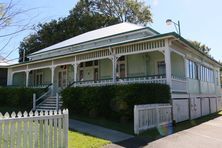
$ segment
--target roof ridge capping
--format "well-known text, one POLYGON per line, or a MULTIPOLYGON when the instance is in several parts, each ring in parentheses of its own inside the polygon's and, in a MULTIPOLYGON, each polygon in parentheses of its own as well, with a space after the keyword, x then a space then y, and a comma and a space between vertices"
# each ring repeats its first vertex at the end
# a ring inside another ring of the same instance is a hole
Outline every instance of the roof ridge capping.
POLYGON ((155 34, 159 34, 158 32, 153 29, 152 28, 127 22, 122 22, 124 23, 121 23, 105 27, 104 27, 94 30, 78 35, 63 41, 50 46, 42 49, 38 51, 31 54, 29 55, 34 55, 40 53, 57 49, 66 47, 83 43, 95 40, 113 36, 118 35, 125 33, 129 33, 135 31, 145 29, 147 29, 155 34))

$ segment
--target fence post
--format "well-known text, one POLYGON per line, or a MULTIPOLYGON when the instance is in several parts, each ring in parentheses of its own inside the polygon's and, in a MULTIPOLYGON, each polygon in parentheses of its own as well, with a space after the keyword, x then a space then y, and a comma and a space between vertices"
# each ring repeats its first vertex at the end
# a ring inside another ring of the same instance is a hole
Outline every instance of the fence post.
POLYGON ((156 115, 157 121, 156 119, 157 128, 159 125, 159 106, 156 106, 156 115))
POLYGON ((139 134, 139 111, 136 104, 135 106, 134 104, 134 132, 135 134, 139 134))
POLYGON ((59 108, 59 95, 60 94, 56 93, 56 108, 57 112, 59 108))
POLYGON ((36 110, 36 94, 34 92, 33 97, 33 110, 36 110))
POLYGON ((63 122, 64 128, 63 126, 64 130, 64 135, 63 146, 66 148, 68 148, 68 135, 69 121, 68 122, 69 118, 68 113, 69 115, 68 110, 68 109, 65 110, 64 108, 63 112, 64 118, 63 117, 63 122))

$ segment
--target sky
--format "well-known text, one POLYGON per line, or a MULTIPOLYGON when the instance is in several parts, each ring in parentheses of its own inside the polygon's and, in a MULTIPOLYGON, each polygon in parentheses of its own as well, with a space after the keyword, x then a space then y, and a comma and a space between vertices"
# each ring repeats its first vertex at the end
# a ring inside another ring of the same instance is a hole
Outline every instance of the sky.
MULTIPOLYGON (((181 33, 184 38, 191 40, 195 40, 205 44, 212 49, 210 53, 216 60, 222 61, 222 51, 221 53, 222 37, 221 39, 222 31, 221 27, 222 25, 222 10, 221 8, 222 4, 222 0, 211 0, 213 1, 205 0, 145 0, 146 4, 150 6, 153 17, 153 23, 147 25, 150 27, 161 33, 176 31, 174 25, 168 26, 165 24, 166 19, 171 19, 176 22, 179 20, 181 24, 181 33)), ((23 15, 15 19, 22 20, 22 24, 28 24, 29 26, 36 25, 40 23, 48 22, 53 19, 57 19, 68 15, 70 10, 75 6, 77 0, 13 0, 16 4, 16 10, 20 9, 25 10, 32 9, 23 15)), ((6 57, 10 60, 15 59, 12 63, 18 61, 18 47, 21 41, 31 33, 34 31, 29 29, 13 36, 13 37, 10 41, 5 48, 3 48, 6 44, 10 38, 0 38, 0 56, 6 57)), ((13 30, 13 28, 9 28, 4 30, 0 30, 0 36, 13 30)), ((0 3, 5 3, 9 2, 9 0, 0 0, 0 3)))

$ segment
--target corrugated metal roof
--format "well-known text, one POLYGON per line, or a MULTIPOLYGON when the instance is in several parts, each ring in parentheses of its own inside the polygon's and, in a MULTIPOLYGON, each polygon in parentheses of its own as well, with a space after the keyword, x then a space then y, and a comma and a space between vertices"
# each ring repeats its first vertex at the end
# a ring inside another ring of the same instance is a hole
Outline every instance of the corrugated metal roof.
POLYGON ((114 35, 119 34, 126 32, 132 31, 140 29, 145 28, 145 27, 129 23, 125 22, 123 23, 122 23, 110 26, 95 30, 91 31, 85 33, 74 37, 61 42, 48 47, 34 53, 32 54, 35 54, 52 50, 77 44, 89 41, 106 37, 114 35))
POLYGON ((0 66, 7 66, 11 64, 7 62, 6 63, 7 59, 6 61, 1 55, 0 58, 0 66))

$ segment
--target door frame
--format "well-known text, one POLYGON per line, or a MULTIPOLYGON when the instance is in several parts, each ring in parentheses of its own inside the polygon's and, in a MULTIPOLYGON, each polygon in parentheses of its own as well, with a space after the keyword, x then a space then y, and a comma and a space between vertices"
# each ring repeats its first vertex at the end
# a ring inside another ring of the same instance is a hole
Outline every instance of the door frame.
POLYGON ((67 68, 65 69, 60 69, 62 68, 58 69, 57 78, 57 84, 58 88, 62 88, 64 87, 59 87, 59 74, 61 71, 63 77, 63 73, 65 70, 66 74, 65 82, 66 80, 65 84, 66 82, 65 87, 68 85, 68 73, 67 68))

